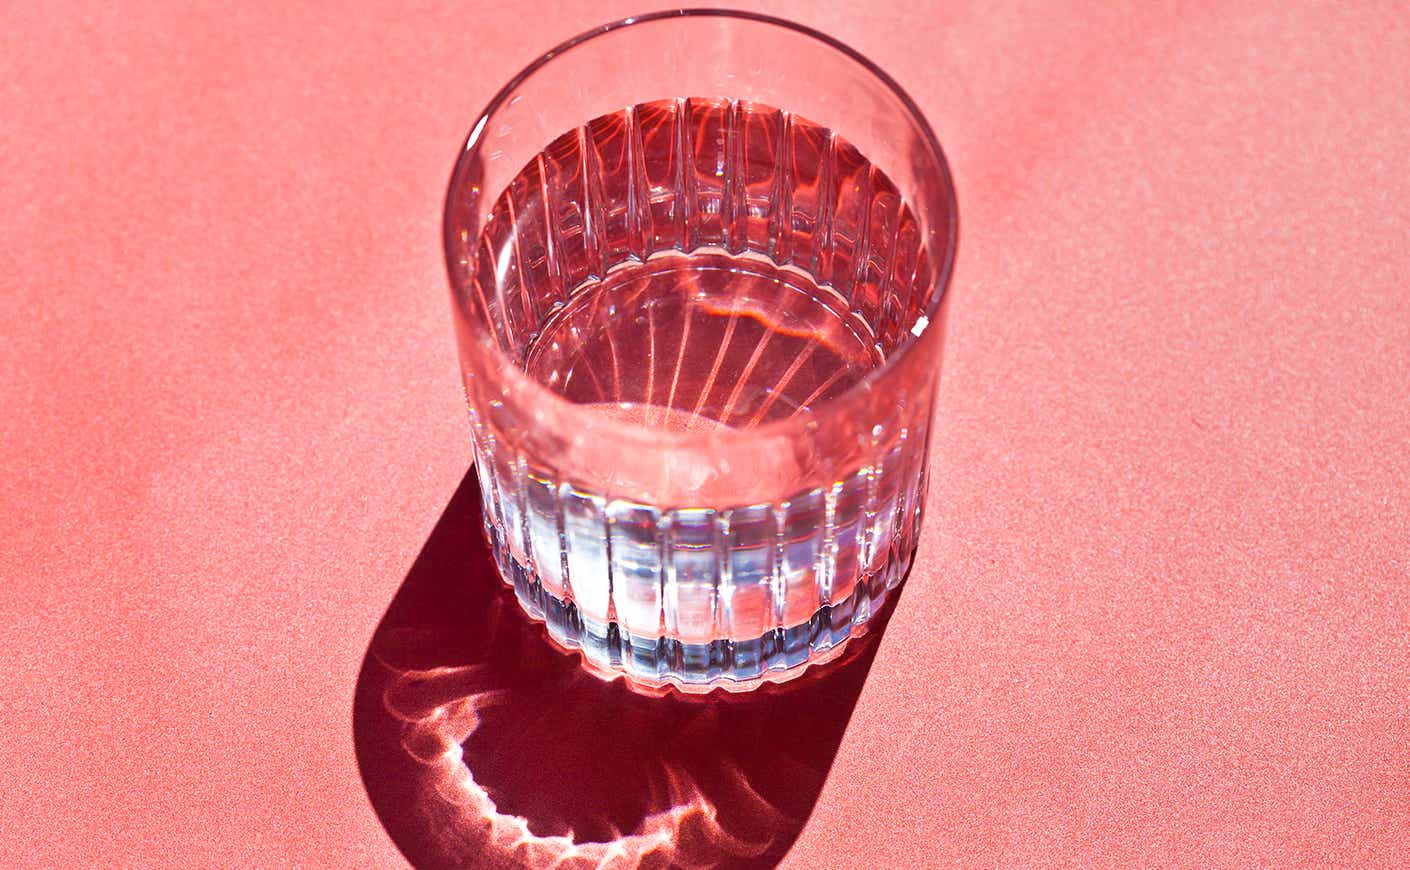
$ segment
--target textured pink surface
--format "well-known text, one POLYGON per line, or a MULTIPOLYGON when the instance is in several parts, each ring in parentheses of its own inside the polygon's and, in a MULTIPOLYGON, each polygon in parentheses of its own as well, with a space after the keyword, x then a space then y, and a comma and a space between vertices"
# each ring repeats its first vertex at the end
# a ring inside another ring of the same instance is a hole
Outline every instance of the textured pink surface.
MULTIPOLYGON (((879 60, 915 95, 945 141, 959 184, 963 224, 921 561, 892 621, 823 793, 790 864, 1362 862, 1410 862, 1410 102, 1410 16, 1391 2, 1332 5, 1139 4, 892 5, 858 23, 842 3, 765 5, 841 36, 879 60)), ((353 681, 373 628, 469 461, 437 235, 443 182, 470 119, 501 81, 546 44, 635 7, 488 4, 298 12, 271 2, 202 13, 156 3, 117 8, 13 8, 0 31, 0 317, 4 325, 0 390, 0 636, 8 666, 0 734, 0 839, 15 864, 115 863, 393 865, 401 860, 367 804, 350 748, 353 681)))

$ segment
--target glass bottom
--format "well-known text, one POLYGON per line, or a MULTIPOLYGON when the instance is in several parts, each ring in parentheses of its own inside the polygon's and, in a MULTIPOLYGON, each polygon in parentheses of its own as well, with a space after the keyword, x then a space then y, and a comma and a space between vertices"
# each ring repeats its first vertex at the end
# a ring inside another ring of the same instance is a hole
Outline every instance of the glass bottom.
POLYGON ((564 650, 580 652, 585 668, 606 680, 624 676, 630 684, 655 691, 670 686, 687 693, 705 693, 718 688, 733 692, 749 691, 765 683, 781 683, 799 676, 811 665, 821 664, 839 656, 848 640, 865 635, 872 617, 881 611, 893 591, 900 586, 913 560, 914 548, 879 571, 860 577, 849 597, 818 609, 808 621, 774 628, 756 637, 744 640, 719 638, 698 644, 671 637, 647 637, 633 634, 615 620, 603 621, 584 615, 573 601, 556 597, 541 583, 533 571, 520 563, 503 543, 492 524, 486 523, 484 530, 503 580, 512 588, 521 607, 531 617, 543 622, 551 639, 564 650))

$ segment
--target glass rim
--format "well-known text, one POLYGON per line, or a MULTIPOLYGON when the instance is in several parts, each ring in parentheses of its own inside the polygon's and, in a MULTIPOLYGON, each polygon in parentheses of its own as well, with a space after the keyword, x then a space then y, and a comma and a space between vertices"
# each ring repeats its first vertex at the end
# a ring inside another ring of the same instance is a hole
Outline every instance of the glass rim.
MULTIPOLYGON (((459 231, 452 226, 452 205, 470 160, 491 117, 505 104, 520 85, 553 60, 580 45, 622 29, 670 19, 709 18, 739 19, 782 28, 818 41, 865 69, 897 98, 922 137, 941 174, 949 218, 943 254, 938 260, 931 295, 923 310, 926 325, 859 380, 837 394, 817 402, 807 409, 807 414, 766 421, 733 434, 752 438, 776 435, 799 426, 801 421, 815 419, 873 389, 921 346, 945 300, 957 253, 959 216, 953 175, 937 135, 913 99, 894 79, 870 59, 837 38, 795 21, 767 14, 728 8, 682 8, 656 11, 622 18, 591 28, 561 42, 534 58, 495 93, 474 123, 458 155, 449 180, 443 212, 443 248, 453 296, 461 291, 450 266, 456 257, 455 242, 459 231)), ((487 344, 516 388, 531 392, 536 420, 542 420, 548 407, 579 418, 590 429, 597 428, 589 410, 540 384, 493 342, 487 344)), ((610 427, 621 433, 638 431, 659 447, 685 445, 732 436, 722 432, 669 432, 641 424, 613 421, 610 427)))

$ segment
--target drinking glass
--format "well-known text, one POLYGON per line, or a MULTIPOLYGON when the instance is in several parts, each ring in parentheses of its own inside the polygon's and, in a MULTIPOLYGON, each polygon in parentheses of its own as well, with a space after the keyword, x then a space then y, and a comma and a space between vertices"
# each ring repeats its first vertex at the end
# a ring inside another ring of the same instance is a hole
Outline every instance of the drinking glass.
POLYGON ((682 10, 629 18, 592 30, 541 55, 502 89, 475 123, 453 172, 445 210, 445 246, 487 536, 504 579, 559 645, 580 651, 588 668, 643 686, 743 690, 794 676, 860 634, 906 575, 916 550, 927 480, 927 449, 943 336, 943 299, 956 246, 957 212, 951 175, 935 135, 905 92, 874 64, 832 37, 784 20, 738 11, 682 10))

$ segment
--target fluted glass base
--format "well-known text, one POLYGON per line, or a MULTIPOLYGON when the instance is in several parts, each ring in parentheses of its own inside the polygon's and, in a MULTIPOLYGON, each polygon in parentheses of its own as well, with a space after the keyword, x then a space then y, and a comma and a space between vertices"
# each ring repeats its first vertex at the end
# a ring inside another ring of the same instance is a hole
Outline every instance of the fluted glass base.
POLYGON ((720 638, 694 643, 667 636, 651 637, 631 633, 615 620, 604 621, 584 615, 575 603, 555 596, 502 544, 491 523, 484 528, 504 582, 512 587, 523 610, 544 623, 551 640, 564 649, 581 653, 586 668, 607 679, 623 676, 631 683, 654 690, 669 685, 688 693, 703 693, 719 688, 729 691, 748 691, 763 683, 782 682, 798 676, 810 665, 826 662, 840 654, 848 640, 866 634, 869 624, 904 578, 913 558, 913 551, 857 583, 849 597, 821 607, 806 622, 773 628, 756 637, 741 639, 720 638))

